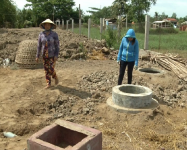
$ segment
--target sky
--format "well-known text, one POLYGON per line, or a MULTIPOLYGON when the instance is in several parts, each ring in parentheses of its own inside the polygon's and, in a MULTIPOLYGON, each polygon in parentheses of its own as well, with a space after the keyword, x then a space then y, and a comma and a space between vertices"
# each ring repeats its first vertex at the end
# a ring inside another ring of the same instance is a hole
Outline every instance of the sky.
MULTIPOLYGON (((157 12, 160 14, 163 12, 170 17, 174 13, 178 14, 177 15, 177 17, 183 17, 187 16, 187 10, 186 8, 187 4, 187 0, 157 0, 157 1, 156 5, 152 6, 151 7, 150 12, 149 10, 148 14, 153 17, 156 11, 157 12)), ((101 8, 105 6, 111 6, 114 0, 74 0, 76 6, 74 7, 79 7, 79 3, 81 5, 81 9, 86 13, 87 10, 91 10, 88 8, 91 7, 101 8)), ((28 2, 25 0, 14 0, 18 7, 18 8, 23 9, 25 4, 28 2)))

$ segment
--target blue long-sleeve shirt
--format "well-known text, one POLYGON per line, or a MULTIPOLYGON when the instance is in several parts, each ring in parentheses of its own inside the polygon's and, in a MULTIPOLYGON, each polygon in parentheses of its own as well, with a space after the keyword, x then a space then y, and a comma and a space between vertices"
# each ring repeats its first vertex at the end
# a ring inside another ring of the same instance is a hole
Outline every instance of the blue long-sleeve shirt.
POLYGON ((57 57, 58 59, 59 51, 59 41, 58 34, 56 32, 52 31, 49 31, 51 32, 47 35, 46 36, 46 31, 44 31, 40 33, 39 36, 38 41, 37 52, 36 57, 39 58, 41 53, 42 57, 43 55, 46 42, 48 43, 48 56, 51 57, 57 57))
POLYGON ((118 54, 117 61, 123 60, 124 61, 130 62, 135 61, 135 66, 138 66, 139 52, 139 45, 137 40, 135 38, 135 42, 132 46, 132 42, 127 39, 129 38, 124 37, 122 40, 118 54))
POLYGON ((118 54, 117 61, 123 60, 124 61, 131 62, 135 61, 135 66, 138 66, 139 52, 139 47, 138 40, 136 38, 135 33, 133 29, 129 29, 127 32, 125 37, 123 37, 120 47, 118 54), (128 38, 134 38, 135 40, 134 44, 132 44, 132 41, 129 41, 128 38))

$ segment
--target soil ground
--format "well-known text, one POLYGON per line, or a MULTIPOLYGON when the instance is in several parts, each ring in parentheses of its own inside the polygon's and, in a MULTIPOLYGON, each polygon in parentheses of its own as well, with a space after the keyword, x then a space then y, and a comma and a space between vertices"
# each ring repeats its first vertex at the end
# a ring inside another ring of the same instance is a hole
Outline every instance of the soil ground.
MULTIPOLYGON (((58 62, 56 66, 56 71, 60 81, 58 85, 54 87, 54 80, 52 83, 53 87, 49 89, 43 89, 46 85, 43 69, 19 69, 15 67, 0 68, 0 144, 0 150, 24 150, 27 146, 27 139, 33 134, 44 127, 53 123, 59 118, 98 129, 103 132, 103 149, 110 150, 187 150, 187 111, 186 104, 187 90, 186 83, 177 78, 174 73, 164 70, 164 74, 148 74, 137 71, 133 71, 133 84, 143 85, 149 87, 154 93, 154 98, 158 100, 161 106, 158 109, 146 111, 138 114, 131 114, 119 113, 107 106, 106 102, 107 98, 111 96, 111 87, 116 85, 119 67, 115 60, 69 60, 62 62, 58 62), (3 136, 5 131, 14 133, 19 136, 10 139, 3 136), (98 77, 97 73, 101 73, 100 83, 92 80, 98 77), (84 80, 89 77, 92 81, 84 80), (109 86, 107 87, 104 80, 105 79, 109 86), (91 86, 95 91, 90 90, 91 86)), ((140 67, 145 68, 151 65, 146 62, 140 60, 140 67)), ((159 66, 155 65, 150 66, 162 70, 159 66)), ((125 75, 123 83, 125 84, 127 80, 125 75)), ((22 29, 23 32, 27 33, 27 29, 22 29)), ((38 31, 33 31, 36 36, 38 31)))

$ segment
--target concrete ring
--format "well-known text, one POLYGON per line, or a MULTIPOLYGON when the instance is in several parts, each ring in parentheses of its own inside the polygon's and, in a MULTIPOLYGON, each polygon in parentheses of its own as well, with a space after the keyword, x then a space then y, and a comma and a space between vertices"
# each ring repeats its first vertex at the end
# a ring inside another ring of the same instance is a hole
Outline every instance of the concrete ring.
POLYGON ((152 90, 146 87, 137 85, 125 84, 123 85, 121 85, 113 87, 112 92, 112 99, 113 103, 119 106, 127 108, 141 108, 149 106, 152 102, 152 90))

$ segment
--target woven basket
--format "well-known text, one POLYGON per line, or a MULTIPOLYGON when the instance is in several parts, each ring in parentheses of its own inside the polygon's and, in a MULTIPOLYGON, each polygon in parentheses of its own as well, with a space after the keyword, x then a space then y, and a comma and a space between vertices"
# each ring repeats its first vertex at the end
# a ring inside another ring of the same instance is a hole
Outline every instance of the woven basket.
POLYGON ((20 68, 31 69, 37 67, 37 65, 38 65, 42 63, 42 60, 40 56, 39 63, 36 63, 36 59, 37 45, 38 42, 33 40, 25 40, 23 41, 19 44, 18 51, 16 52, 16 56, 15 61, 18 65, 20 68))

